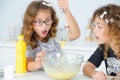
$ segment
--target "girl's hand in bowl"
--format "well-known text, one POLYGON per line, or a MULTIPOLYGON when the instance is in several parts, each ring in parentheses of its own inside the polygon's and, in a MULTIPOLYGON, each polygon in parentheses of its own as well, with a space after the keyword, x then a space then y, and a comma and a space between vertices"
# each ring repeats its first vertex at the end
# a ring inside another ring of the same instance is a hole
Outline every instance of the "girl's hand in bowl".
POLYGON ((35 60, 35 61, 40 62, 41 62, 41 57, 45 57, 46 56, 46 52, 42 50, 41 52, 37 53, 35 60))

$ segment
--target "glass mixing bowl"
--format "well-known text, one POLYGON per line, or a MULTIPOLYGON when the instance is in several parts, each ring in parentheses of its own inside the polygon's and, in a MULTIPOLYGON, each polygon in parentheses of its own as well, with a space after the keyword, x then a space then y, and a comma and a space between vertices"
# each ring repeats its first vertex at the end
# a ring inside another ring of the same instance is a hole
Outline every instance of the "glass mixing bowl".
POLYGON ((77 53, 72 53, 66 52, 68 53, 64 53, 61 57, 60 53, 57 53, 55 58, 55 55, 54 57, 50 55, 46 56, 47 57, 42 57, 42 61, 43 67, 47 75, 52 78, 56 80, 68 80, 74 77, 75 75, 76 77, 76 75, 79 71, 83 60, 83 56, 77 53))

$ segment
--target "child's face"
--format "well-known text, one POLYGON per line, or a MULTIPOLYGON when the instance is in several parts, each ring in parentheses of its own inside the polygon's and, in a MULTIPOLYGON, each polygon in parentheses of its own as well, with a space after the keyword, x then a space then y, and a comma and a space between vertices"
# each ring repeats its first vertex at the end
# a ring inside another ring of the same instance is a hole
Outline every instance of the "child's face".
POLYGON ((52 23, 52 21, 50 11, 46 10, 41 10, 43 11, 39 10, 34 20, 34 26, 33 27, 36 33, 38 34, 40 40, 41 39, 42 39, 47 36, 48 33, 51 27, 52 23))
POLYGON ((94 26, 93 32, 94 31, 95 36, 96 40, 101 44, 110 42, 109 41, 109 28, 106 22, 102 19, 97 16, 96 15, 95 19, 93 27, 94 26))

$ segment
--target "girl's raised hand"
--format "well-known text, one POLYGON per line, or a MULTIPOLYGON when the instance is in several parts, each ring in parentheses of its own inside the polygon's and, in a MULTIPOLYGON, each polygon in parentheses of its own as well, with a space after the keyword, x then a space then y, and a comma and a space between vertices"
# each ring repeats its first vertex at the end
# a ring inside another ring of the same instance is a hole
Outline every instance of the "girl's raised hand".
POLYGON ((64 12, 67 8, 68 10, 68 0, 58 0, 58 2, 59 8, 64 10, 64 12))

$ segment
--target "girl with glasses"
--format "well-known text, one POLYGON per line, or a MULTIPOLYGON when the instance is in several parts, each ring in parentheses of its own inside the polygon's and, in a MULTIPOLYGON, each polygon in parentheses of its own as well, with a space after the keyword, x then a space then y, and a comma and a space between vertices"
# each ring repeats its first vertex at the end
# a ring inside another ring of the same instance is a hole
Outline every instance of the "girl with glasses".
MULTIPOLYGON (((24 40, 26 41, 28 50, 27 51, 27 67, 28 71, 34 71, 40 69, 42 69, 41 57, 44 56, 51 54, 49 55, 55 56, 57 52, 61 52, 61 48, 59 44, 55 39, 56 35, 58 22, 58 17, 57 19, 56 13, 51 4, 43 0, 35 0, 37 1, 32 1, 30 5, 28 7, 24 15, 22 31, 21 32, 22 35, 24 35, 24 40)), ((69 40, 73 40, 78 38, 80 36, 80 32, 78 26, 78 25, 72 15, 68 8, 68 0, 58 0, 59 6, 59 7, 63 9, 64 13, 69 25, 69 40)))

